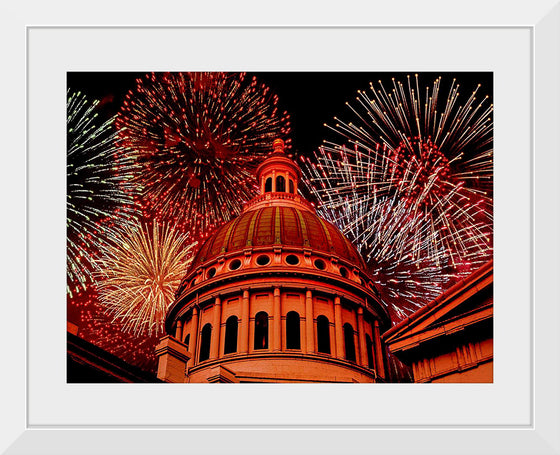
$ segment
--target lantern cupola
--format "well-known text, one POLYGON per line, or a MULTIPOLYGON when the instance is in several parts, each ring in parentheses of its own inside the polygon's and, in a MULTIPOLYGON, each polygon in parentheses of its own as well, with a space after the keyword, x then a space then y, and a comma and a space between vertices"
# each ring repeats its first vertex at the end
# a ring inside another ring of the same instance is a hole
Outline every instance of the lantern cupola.
POLYGON ((261 194, 270 193, 282 193, 297 194, 298 188, 298 184, 301 173, 300 169, 296 164, 284 151, 284 141, 280 139, 276 139, 273 143, 273 151, 269 156, 257 169, 257 177, 260 184, 261 194))

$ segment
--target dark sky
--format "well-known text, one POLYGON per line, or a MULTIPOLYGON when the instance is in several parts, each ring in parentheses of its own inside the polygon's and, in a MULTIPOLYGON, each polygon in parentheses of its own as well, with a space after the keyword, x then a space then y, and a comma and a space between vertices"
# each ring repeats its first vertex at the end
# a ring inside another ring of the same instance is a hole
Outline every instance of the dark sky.
MULTIPOLYGON (((413 71, 407 73, 391 72, 382 73, 362 72, 269 72, 249 73, 248 77, 254 75, 261 81, 270 87, 279 98, 279 106, 282 111, 287 110, 291 118, 293 151, 297 154, 309 154, 318 147, 329 133, 323 123, 331 123, 334 116, 343 118, 350 117, 348 107, 344 104, 355 99, 357 91, 369 89, 370 80, 377 87, 377 80, 382 80, 386 89, 390 91, 392 77, 405 82, 407 75, 415 75, 413 71)), ((122 72, 93 72, 83 73, 73 72, 68 74, 67 80, 69 89, 82 91, 91 98, 105 99, 104 109, 108 113, 116 113, 127 91, 135 87, 135 78, 141 77, 146 73, 122 72)), ((477 73, 432 73, 422 72, 420 81, 422 86, 432 86, 433 82, 438 76, 443 76, 441 92, 446 94, 453 78, 457 79, 460 85, 461 98, 467 97, 478 84, 482 84, 481 95, 493 95, 493 76, 491 72, 477 73)))

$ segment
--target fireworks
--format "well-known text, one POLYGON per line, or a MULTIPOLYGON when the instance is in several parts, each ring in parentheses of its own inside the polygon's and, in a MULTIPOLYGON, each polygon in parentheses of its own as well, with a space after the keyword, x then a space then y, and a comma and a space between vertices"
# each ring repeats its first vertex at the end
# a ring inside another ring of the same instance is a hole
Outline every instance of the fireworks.
POLYGON ((304 158, 304 171, 311 191, 320 202, 319 213, 334 222, 356 244, 371 266, 380 286, 392 302, 399 302, 392 307, 399 317, 437 296, 451 279, 465 273, 470 265, 479 264, 492 252, 492 181, 493 177, 492 124, 492 106, 486 97, 477 102, 478 88, 460 105, 459 85, 453 80, 447 96, 441 97, 441 78, 437 79, 422 98, 417 75, 412 81, 410 76, 405 84, 394 80, 392 90, 388 92, 380 81, 378 90, 371 84, 370 91, 359 91, 356 106, 348 104, 354 117, 351 122, 335 119, 337 123, 330 127, 340 141, 326 141, 313 161, 304 158))
MULTIPOLYGON (((95 112, 100 105, 77 93, 68 95, 68 253, 69 313, 79 324, 80 336, 134 364, 153 369, 156 363, 154 347, 163 330, 164 315, 189 265, 194 242, 240 212, 243 204, 258 193, 254 172, 278 136, 289 144, 290 123, 288 115, 279 111, 277 99, 267 87, 240 73, 153 73, 139 78, 124 99, 118 115, 103 122, 95 112)), ((411 77, 386 89, 381 82, 359 93, 345 120, 337 119, 328 127, 330 136, 313 159, 303 158, 305 181, 319 203, 318 214, 335 223, 362 253, 396 322, 441 293, 451 282, 486 260, 492 250, 492 188, 493 182, 492 105, 487 97, 479 97, 480 88, 461 98, 457 82, 445 85, 439 78, 425 90, 418 77, 411 77)))
POLYGON ((83 94, 67 91, 67 274, 68 292, 70 296, 79 289, 84 289, 91 279, 97 248, 95 244, 106 220, 117 223, 135 216, 137 212, 133 202, 134 188, 128 183, 134 165, 116 147, 114 141, 113 118, 101 121, 96 111, 98 101, 89 101, 83 94))
POLYGON ((137 335, 157 335, 163 332, 163 324, 167 308, 174 298, 174 294, 192 259, 191 251, 195 244, 191 242, 188 235, 181 234, 168 226, 163 226, 153 223, 152 230, 147 226, 136 224, 123 226, 113 229, 108 242, 103 244, 101 257, 98 262, 100 270, 97 283, 100 303, 110 317, 122 326, 122 330, 137 335))
POLYGON ((157 359, 155 353, 155 347, 158 340, 157 336, 148 337, 144 335, 138 336, 123 331, 120 323, 111 319, 108 315, 104 313, 104 309, 99 303, 99 298, 94 286, 88 286, 87 290, 78 292, 72 300, 72 305, 68 305, 68 319, 79 322, 78 329, 78 336, 94 344, 108 352, 117 356, 129 363, 137 366, 147 371, 155 372, 157 368, 157 359))
POLYGON ((171 220, 181 228, 196 235, 226 221, 240 212, 243 203, 256 195, 258 190, 254 172, 260 161, 270 149, 273 139, 286 136, 290 131, 288 115, 278 113, 277 100, 264 85, 258 83, 255 78, 247 82, 243 73, 152 73, 137 81, 136 89, 129 92, 116 122, 120 143, 143 169, 134 181, 143 189, 143 206, 160 221, 171 220))

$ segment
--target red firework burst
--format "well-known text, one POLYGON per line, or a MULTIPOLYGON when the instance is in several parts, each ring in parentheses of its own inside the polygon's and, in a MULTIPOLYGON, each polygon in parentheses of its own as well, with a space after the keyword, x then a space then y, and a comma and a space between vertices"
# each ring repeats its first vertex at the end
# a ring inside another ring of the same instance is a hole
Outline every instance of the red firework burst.
POLYGON ((269 150, 274 138, 287 136, 290 131, 289 116, 278 112, 277 99, 268 88, 253 78, 247 81, 244 73, 152 73, 137 81, 136 88, 128 93, 116 121, 119 143, 142 169, 134 181, 142 190, 142 206, 158 221, 172 223, 196 236, 228 220, 240 212, 243 203, 256 195, 258 189, 253 172, 269 150))

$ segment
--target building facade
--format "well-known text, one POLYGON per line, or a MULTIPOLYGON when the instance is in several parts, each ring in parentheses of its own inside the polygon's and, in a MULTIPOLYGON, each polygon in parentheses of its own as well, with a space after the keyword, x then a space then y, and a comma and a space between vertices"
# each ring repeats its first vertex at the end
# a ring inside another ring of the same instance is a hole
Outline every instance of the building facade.
POLYGON ((222 226, 201 246, 179 288, 165 320, 166 335, 155 348, 158 356, 158 379, 168 382, 386 382, 386 357, 381 334, 390 328, 390 320, 362 259, 354 247, 335 226, 317 216, 312 205, 298 194, 300 169, 284 152, 284 142, 275 140, 272 152, 256 171, 262 194, 247 203, 240 216, 222 226))
POLYGON ((489 383, 493 382, 493 261, 489 261, 478 270, 446 291, 434 301, 417 311, 384 334, 383 338, 389 349, 401 362, 412 367, 415 382, 489 383))

